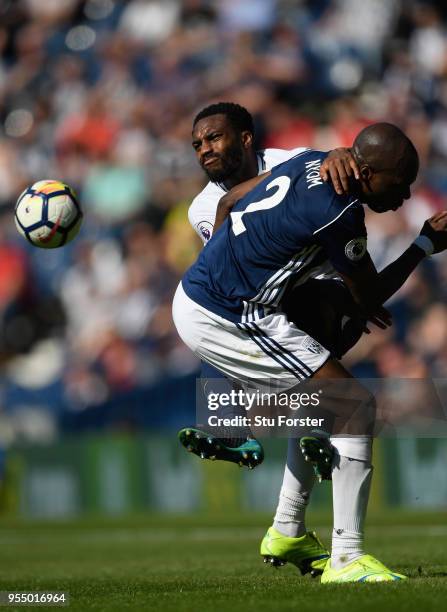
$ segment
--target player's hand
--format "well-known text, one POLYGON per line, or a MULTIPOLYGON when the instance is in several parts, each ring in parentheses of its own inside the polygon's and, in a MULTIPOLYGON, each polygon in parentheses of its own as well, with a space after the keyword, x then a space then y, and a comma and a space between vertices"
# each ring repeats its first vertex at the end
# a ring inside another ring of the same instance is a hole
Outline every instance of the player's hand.
POLYGON ((447 249, 447 211, 444 211, 437 213, 430 218, 426 220, 421 230, 420 235, 428 237, 434 245, 434 253, 438 253, 447 249))
MULTIPOLYGON (((380 305, 375 312, 368 315, 368 321, 381 329, 385 329, 392 325, 392 315, 387 309, 380 305)), ((366 326, 365 331, 366 333, 370 333, 370 331, 366 326)))
POLYGON ((387 309, 382 306, 380 306, 373 312, 357 314, 350 318, 356 319, 358 328, 363 327, 363 333, 370 334, 371 332, 368 327, 368 323, 372 324, 381 329, 386 329, 392 325, 392 315, 387 309))
POLYGON ((381 329, 386 329, 392 325, 392 315, 387 309, 382 306, 376 308, 374 312, 362 312, 357 305, 354 311, 351 306, 347 312, 346 310, 346 316, 349 316, 351 320, 356 321, 356 329, 362 329, 362 333, 370 334, 371 332, 367 324, 372 324, 381 329))
POLYGON ((337 194, 342 195, 349 193, 349 179, 354 176, 358 181, 360 178, 360 170, 352 154, 351 149, 347 148, 337 148, 329 152, 320 169, 320 175, 322 180, 326 182, 330 180, 337 194))

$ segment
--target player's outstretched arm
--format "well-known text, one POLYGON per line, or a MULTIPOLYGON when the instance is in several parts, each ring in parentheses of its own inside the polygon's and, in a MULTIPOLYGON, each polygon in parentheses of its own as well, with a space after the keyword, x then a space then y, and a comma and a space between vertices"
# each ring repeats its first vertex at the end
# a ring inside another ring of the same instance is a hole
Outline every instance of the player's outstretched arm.
POLYGON ((358 273, 348 274, 340 272, 355 300, 371 321, 377 324, 377 320, 383 320, 387 312, 381 305, 399 290, 420 262, 428 255, 439 253, 447 249, 447 211, 443 211, 426 220, 418 237, 402 255, 380 272, 377 272, 371 258, 366 253, 364 264, 358 273))
POLYGON ((382 304, 388 300, 404 283, 423 258, 428 255, 439 253, 447 249, 447 210, 434 215, 430 218, 426 220, 418 237, 401 256, 381 271, 378 275, 380 298, 382 304))
POLYGON ((357 163, 353 156, 350 148, 336 148, 328 153, 328 155, 321 165, 320 172, 321 179, 327 182, 330 180, 337 194, 342 195, 350 193, 350 187, 349 183, 351 178, 360 179, 360 171, 357 163))
POLYGON ((252 178, 237 185, 230 190, 220 199, 217 208, 213 232, 214 234, 230 213, 236 202, 246 195, 250 191, 259 183, 272 173, 269 171, 252 178))

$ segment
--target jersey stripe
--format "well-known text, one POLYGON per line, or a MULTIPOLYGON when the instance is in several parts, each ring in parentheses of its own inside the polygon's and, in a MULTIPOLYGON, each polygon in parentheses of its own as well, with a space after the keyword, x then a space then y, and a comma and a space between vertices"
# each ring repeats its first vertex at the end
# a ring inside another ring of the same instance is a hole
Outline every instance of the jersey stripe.
POLYGON ((331 279, 340 279, 340 276, 338 275, 330 261, 323 252, 322 255, 324 258, 324 260, 313 262, 317 264, 309 268, 301 275, 294 281, 293 286, 299 286, 304 284, 309 278, 320 279, 330 278, 331 279))
POLYGON ((267 303, 277 306, 282 298, 285 291, 291 279, 299 274, 304 274, 305 272, 302 268, 307 268, 310 263, 316 258, 321 251, 321 247, 317 246, 316 248, 309 253, 307 257, 300 262, 297 262, 293 269, 289 273, 286 282, 279 287, 274 288, 275 293, 269 296, 267 303))
POLYGON ((259 318, 259 314, 258 307, 262 304, 277 307, 287 287, 288 280, 292 277, 296 275, 298 271, 308 265, 322 249, 317 244, 303 249, 298 253, 284 266, 273 274, 266 282, 255 297, 249 301, 244 301, 243 311, 241 319, 241 323, 251 322, 259 318))
POLYGON ((258 293, 253 299, 253 301, 257 301, 269 303, 271 298, 271 291, 278 288, 283 280, 285 280, 290 274, 292 270, 306 262, 309 255, 319 247, 316 245, 312 245, 311 247, 307 247, 298 252, 287 264, 275 272, 265 283, 258 293))
POLYGON ((264 284, 261 288, 258 293, 253 299, 253 301, 261 301, 267 296, 269 291, 276 286, 277 282, 280 282, 281 277, 295 266, 295 265, 299 260, 300 257, 305 257, 308 251, 316 247, 312 246, 313 247, 307 247, 303 249, 293 256, 293 258, 284 266, 276 271, 264 284))
POLYGON ((313 232, 313 236, 314 235, 321 231, 333 223, 337 220, 353 205, 359 201, 358 199, 357 199, 353 201, 347 206, 333 219, 332 220, 313 232))

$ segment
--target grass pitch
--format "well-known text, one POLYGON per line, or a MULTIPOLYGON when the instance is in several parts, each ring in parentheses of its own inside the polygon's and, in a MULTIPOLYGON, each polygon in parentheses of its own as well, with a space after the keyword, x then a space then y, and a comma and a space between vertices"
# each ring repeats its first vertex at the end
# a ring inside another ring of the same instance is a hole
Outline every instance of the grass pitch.
MULTIPOLYGON (((289 565, 277 570, 263 564, 258 553, 259 542, 270 522, 270 517, 260 515, 205 518, 198 516, 178 517, 136 516, 125 520, 99 519, 58 523, 35 523, 0 520, 0 590, 21 592, 34 591, 68 591, 70 598, 69 611, 108 610, 215 612, 274 612, 278 611, 311 612, 352 611, 397 612, 408 609, 443 610, 447 599, 447 525, 444 515, 391 513, 386 516, 370 516, 366 549, 395 570, 409 575, 411 579, 405 583, 338 585, 320 585, 318 580, 300 576, 294 567, 289 565)), ((330 516, 317 516, 313 523, 324 540, 329 543, 330 516)), ((24 608, 9 606, 5 609, 21 610, 24 608)), ((40 605, 39 609, 58 609, 40 605)))

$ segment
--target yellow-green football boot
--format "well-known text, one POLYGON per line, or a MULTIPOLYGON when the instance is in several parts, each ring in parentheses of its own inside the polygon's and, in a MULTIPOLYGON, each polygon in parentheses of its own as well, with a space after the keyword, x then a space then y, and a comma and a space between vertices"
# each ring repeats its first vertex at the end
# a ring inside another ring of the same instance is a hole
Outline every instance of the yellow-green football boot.
POLYGON ((279 532, 272 526, 268 530, 261 543, 260 552, 264 559, 264 563, 269 563, 276 568, 282 566, 288 563, 292 563, 298 568, 303 575, 309 573, 314 577, 322 573, 330 555, 317 536, 315 532, 308 532, 303 536, 297 538, 285 536, 279 532))
POLYGON ((337 570, 332 568, 330 560, 327 564, 321 577, 321 583, 325 584, 330 583, 360 582, 385 582, 407 580, 406 576, 392 571, 371 555, 365 554, 342 568, 337 570))

